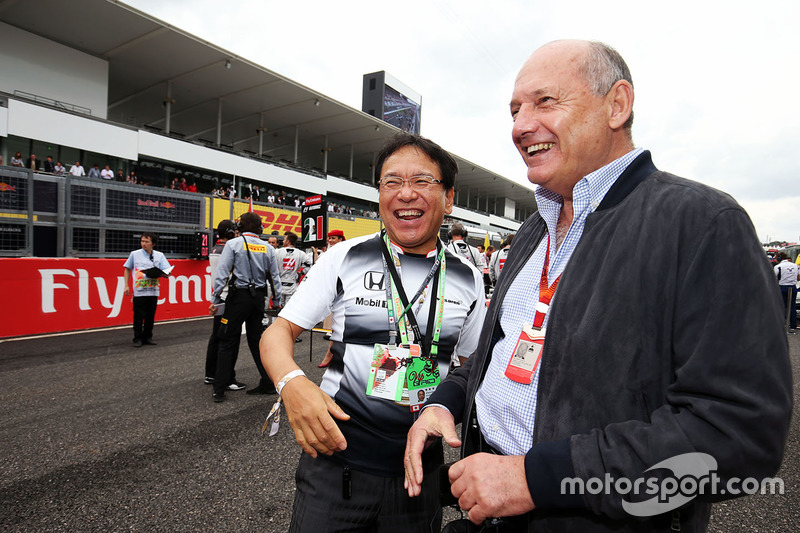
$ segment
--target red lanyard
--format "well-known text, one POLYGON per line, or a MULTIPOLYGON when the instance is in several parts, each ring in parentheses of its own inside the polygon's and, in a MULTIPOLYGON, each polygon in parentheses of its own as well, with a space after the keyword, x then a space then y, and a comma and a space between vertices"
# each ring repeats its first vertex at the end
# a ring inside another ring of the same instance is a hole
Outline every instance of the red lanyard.
POLYGON ((552 285, 548 285, 549 252, 550 244, 550 236, 548 231, 547 249, 541 276, 539 294, 539 301, 536 306, 536 311, 533 326, 536 328, 541 328, 545 317, 549 309, 549 305, 551 301, 561 277, 560 273, 552 285))

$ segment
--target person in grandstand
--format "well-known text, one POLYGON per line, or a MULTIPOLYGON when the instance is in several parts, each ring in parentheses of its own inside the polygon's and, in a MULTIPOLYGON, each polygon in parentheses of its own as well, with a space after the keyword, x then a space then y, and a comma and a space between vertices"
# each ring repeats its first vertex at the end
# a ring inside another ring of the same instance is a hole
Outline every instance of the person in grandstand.
POLYGON ((379 206, 385 230, 375 234, 354 238, 331 247, 310 271, 274 324, 265 332, 261 342, 262 361, 277 385, 297 440, 303 451, 296 475, 297 485, 290 532, 349 530, 428 532, 440 530, 441 518, 437 476, 432 473, 442 462, 441 444, 430 446, 423 458, 428 473, 422 499, 408 498, 403 486, 403 453, 407 432, 419 407, 419 388, 430 390, 447 374, 452 356, 469 357, 476 347, 486 305, 481 275, 468 261, 445 250, 437 235, 445 214, 452 211, 457 164, 449 154, 431 140, 400 132, 379 153, 375 167, 379 181, 379 206), (293 359, 293 340, 305 329, 310 329, 329 314, 333 313, 333 359, 319 387, 306 378, 293 359))

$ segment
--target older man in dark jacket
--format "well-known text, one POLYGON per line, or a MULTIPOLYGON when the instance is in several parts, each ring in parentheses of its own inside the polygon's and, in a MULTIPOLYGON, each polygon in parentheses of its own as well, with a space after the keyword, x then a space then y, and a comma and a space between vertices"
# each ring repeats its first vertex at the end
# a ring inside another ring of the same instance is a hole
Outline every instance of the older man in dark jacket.
POLYGON ((452 492, 472 523, 490 527, 480 531, 705 531, 712 502, 751 490, 776 471, 782 458, 791 412, 791 374, 777 288, 748 216, 731 197, 708 187, 656 170, 648 152, 634 147, 631 136, 633 89, 629 70, 617 52, 602 43, 559 41, 536 50, 518 75, 511 103, 513 139, 528 167, 528 178, 537 185, 538 211, 519 230, 494 293, 477 353, 440 386, 409 433, 406 455, 406 488, 414 496, 422 479, 418 454, 426 442, 442 435, 450 445, 460 445, 453 422, 462 422, 463 459, 449 469, 452 492), (490 517, 511 517, 488 524, 490 517))

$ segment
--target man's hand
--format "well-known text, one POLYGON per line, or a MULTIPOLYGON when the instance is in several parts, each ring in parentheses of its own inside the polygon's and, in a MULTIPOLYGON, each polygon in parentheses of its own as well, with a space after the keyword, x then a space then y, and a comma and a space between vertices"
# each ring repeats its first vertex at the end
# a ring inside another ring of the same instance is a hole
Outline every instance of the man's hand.
POLYGON ((458 499, 460 508, 467 511, 468 519, 475 524, 481 524, 488 518, 520 515, 533 510, 535 506, 530 494, 525 473, 524 456, 501 456, 484 453, 478 453, 461 460, 451 466, 449 472, 452 494, 458 499))
POLYGON ((217 307, 214 303, 210 304, 208 311, 210 313, 208 314, 213 316, 215 314, 217 307))
POLYGON ((327 455, 331 455, 336 451, 343 451, 347 446, 347 442, 333 418, 344 421, 350 418, 334 401, 330 396, 305 377, 301 376, 293 379, 286 384, 281 392, 281 396, 286 409, 288 419, 294 431, 296 440, 303 450, 312 457, 317 457, 317 452, 327 455))
POLYGON ((407 436, 407 442, 404 459, 405 473, 404 487, 407 489, 409 497, 414 497, 420 494, 423 477, 421 454, 436 438, 443 437, 446 443, 451 447, 457 447, 462 444, 456 432, 453 416, 447 410, 440 407, 433 406, 425 409, 410 429, 407 436))

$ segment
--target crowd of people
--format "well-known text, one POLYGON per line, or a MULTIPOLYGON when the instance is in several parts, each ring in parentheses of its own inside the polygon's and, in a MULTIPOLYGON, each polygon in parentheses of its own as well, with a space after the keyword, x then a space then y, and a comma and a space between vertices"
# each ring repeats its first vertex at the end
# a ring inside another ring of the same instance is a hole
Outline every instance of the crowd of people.
MULTIPOLYGON (((107 163, 102 169, 97 162, 87 170, 78 160, 68 168, 63 165, 61 161, 54 161, 52 156, 47 156, 44 161, 38 159, 34 153, 24 160, 21 152, 16 152, 9 161, 9 165, 60 176, 72 176, 150 186, 152 180, 137 175, 133 169, 127 174, 120 168, 115 173, 107 163)), ((233 200, 241 198, 246 199, 252 198, 256 202, 261 201, 262 191, 258 185, 248 184, 242 188, 241 196, 234 187, 215 187, 209 192, 214 197, 233 200)), ((305 197, 298 195, 289 195, 282 189, 279 194, 271 191, 264 191, 264 201, 269 204, 299 208, 304 204, 305 197)), ((330 202, 327 207, 330 213, 377 218, 377 211, 330 202)), ((174 177, 162 188, 187 192, 204 192, 199 190, 196 181, 187 182, 185 177, 174 177)), ((4 164, 0 155, 0 165, 4 164)))

